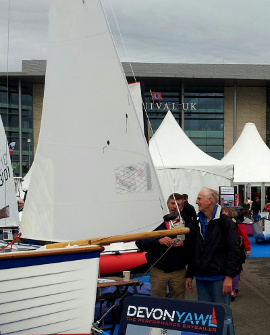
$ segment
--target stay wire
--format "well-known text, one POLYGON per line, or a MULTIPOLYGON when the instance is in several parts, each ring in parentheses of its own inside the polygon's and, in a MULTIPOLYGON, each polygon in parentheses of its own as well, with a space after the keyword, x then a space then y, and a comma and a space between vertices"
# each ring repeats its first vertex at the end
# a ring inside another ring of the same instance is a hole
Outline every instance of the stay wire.
MULTIPOLYGON (((130 69, 131 70, 134 81, 137 82, 137 79, 132 65, 130 61, 129 60, 129 56, 124 39, 120 29, 120 27, 112 5, 111 0, 109 0, 110 8, 119 34, 121 41, 123 47, 127 58, 130 69)), ((154 140, 156 144, 156 145, 162 164, 163 167, 165 171, 166 178, 171 189, 171 194, 174 193, 172 184, 171 184, 166 168, 165 170, 165 165, 157 143, 153 135, 152 140, 154 140)), ((151 124, 150 119, 148 115, 144 101, 143 102, 143 98, 141 101, 142 102, 143 110, 146 116, 148 125, 150 129, 148 137, 148 140, 150 140, 150 131, 154 135, 154 131, 151 124)), ((181 218, 179 208, 178 210, 179 215, 181 218)), ((151 95, 151 91, 150 89, 150 93, 151 95)))
MULTIPOLYGON (((7 81, 6 88, 6 113, 6 122, 8 121, 9 107, 9 59, 10 39, 10 20, 11 4, 11 0, 8 0, 8 11, 7 30, 7 41, 6 60, 6 83, 7 81)), ((8 144, 8 138, 6 134, 6 159, 8 160, 9 151, 8 144)), ((7 184, 5 181, 5 188, 4 203, 6 207, 7 201, 7 184)), ((5 216, 5 220, 6 222, 6 218, 5 216)))
MULTIPOLYGON (((129 65, 132 75, 134 82, 137 82, 137 80, 132 64, 129 60, 129 56, 123 36, 114 10, 111 0, 108 0, 111 12, 115 23, 117 28, 118 34, 119 34, 122 45, 127 58, 127 62, 129 65)), ((149 116, 148 116, 145 104, 142 98, 141 99, 141 103, 143 107, 143 111, 145 114, 147 119, 148 125, 152 131, 153 134, 153 129, 150 122, 149 116)), ((163 211, 163 208, 162 201, 159 202, 163 211)), ((126 133, 127 131, 127 123, 126 124, 126 133)), ((149 135, 148 137, 148 142, 149 140, 149 135)), ((163 165, 164 167, 164 162, 163 165)), ((127 118, 126 121, 127 122, 127 118)))
MULTIPOLYGON (((117 19, 112 5, 111 0, 109 0, 109 2, 113 17, 119 34, 121 41, 123 47, 126 55, 127 57, 128 60, 129 58, 128 52, 127 50, 122 33, 121 32, 119 24, 117 19)), ((135 81, 136 83, 137 81, 132 65, 130 61, 128 61, 133 77, 135 81)))
MULTIPOLYGON (((98 331, 101 322, 111 310, 117 306, 126 296, 128 294, 128 290, 124 295, 107 310, 100 319, 93 323, 92 328, 96 331, 98 331)), ((134 288, 140 280, 142 278, 148 274, 151 270, 173 246, 179 242, 179 239, 176 239, 172 245, 155 261, 145 273, 144 272, 130 288, 134 288)), ((116 24, 119 35, 124 49, 127 57, 128 59, 128 54, 126 46, 122 35, 120 29, 111 1, 109 0, 110 6, 114 20, 116 24)), ((142 104, 148 123, 153 134, 155 134, 154 133, 146 108, 144 101, 142 99, 142 104)), ((129 60, 128 63, 132 73, 134 81, 137 82, 137 79, 131 63, 129 60)), ((177 204, 173 190, 172 191, 173 197, 175 201, 180 220, 181 219, 181 215, 180 210, 177 204)), ((158 146, 156 142, 157 147, 163 167, 165 167, 162 157, 160 153, 158 146)), ((168 177, 166 173, 167 179, 168 177)))

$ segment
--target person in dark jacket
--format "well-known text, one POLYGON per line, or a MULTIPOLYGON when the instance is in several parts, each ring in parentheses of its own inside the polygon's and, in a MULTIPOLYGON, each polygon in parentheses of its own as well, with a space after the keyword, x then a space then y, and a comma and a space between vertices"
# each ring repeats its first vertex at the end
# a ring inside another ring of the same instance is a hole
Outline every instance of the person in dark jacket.
MULTIPOLYGON (((150 270, 151 295, 157 297, 166 297, 168 288, 169 292, 167 297, 174 298, 184 299, 185 295, 186 266, 190 259, 193 251, 192 232, 190 234, 178 236, 169 237, 145 239, 136 241, 136 244, 140 250, 147 251, 146 256, 148 264, 152 266, 150 270)), ((167 202, 169 213, 174 214, 177 219, 168 221, 165 221, 154 230, 161 230, 172 229, 175 227, 179 228, 179 221, 184 220, 184 225, 192 230, 192 227, 187 216, 180 211, 183 209, 183 196, 177 193, 173 193, 169 198, 167 202)))
POLYGON ((195 209, 188 201, 188 196, 187 194, 183 194, 184 205, 183 208, 183 214, 184 212, 194 226, 195 228, 197 224, 197 215, 195 209))
POLYGON ((242 206, 244 210, 244 215, 246 218, 250 218, 250 211, 251 209, 250 204, 248 200, 248 198, 246 198, 243 203, 242 206))
POLYGON ((198 226, 195 233, 195 249, 193 258, 188 267, 186 283, 186 287, 189 292, 193 292, 192 282, 192 278, 195 277, 198 297, 199 301, 230 304, 232 287, 232 279, 236 274, 240 258, 239 237, 235 223, 228 217, 221 213, 221 207, 218 203, 219 198, 217 192, 211 189, 205 188, 199 192, 196 203, 199 207, 199 211, 198 215, 199 219, 198 226))
POLYGON ((259 197, 256 197, 254 202, 252 204, 251 210, 253 217, 253 219, 255 222, 261 219, 260 213, 261 209, 261 205, 259 197))

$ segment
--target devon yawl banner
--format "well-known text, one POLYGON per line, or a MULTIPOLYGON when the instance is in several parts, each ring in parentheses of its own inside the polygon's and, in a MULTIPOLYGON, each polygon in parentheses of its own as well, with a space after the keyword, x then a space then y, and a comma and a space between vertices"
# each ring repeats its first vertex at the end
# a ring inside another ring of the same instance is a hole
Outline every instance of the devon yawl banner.
POLYGON ((132 296, 127 298, 126 298, 119 331, 119 335, 130 335, 137 334, 144 335, 153 333, 152 328, 166 329, 168 334, 172 330, 172 335, 176 331, 184 333, 209 334, 214 334, 221 335, 223 332, 225 313, 225 307, 220 304, 205 303, 199 302, 175 299, 163 299, 151 297, 132 296))

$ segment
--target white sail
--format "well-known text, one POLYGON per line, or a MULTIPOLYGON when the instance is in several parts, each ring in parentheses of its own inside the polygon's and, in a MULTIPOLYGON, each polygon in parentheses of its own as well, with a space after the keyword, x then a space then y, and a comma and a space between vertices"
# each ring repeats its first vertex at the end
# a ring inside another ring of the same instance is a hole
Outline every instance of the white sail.
POLYGON ((6 136, 1 117, 0 118, 0 227, 19 227, 19 218, 17 201, 15 191, 15 187, 13 177, 13 171, 11 163, 8 145, 6 136))
POLYGON ((160 189, 142 130, 140 126, 122 67, 120 62, 99 0, 51 0, 49 45, 42 120, 39 140, 21 226, 24 237, 48 240, 67 240, 152 230, 162 221, 164 205, 160 189))
POLYGON ((140 82, 133 82, 135 83, 131 83, 128 85, 133 101, 137 114, 143 133, 144 131, 144 124, 143 113, 142 104, 141 87, 140 82))
POLYGON ((27 173, 23 178, 22 182, 21 183, 21 191, 23 192, 27 192, 28 190, 31 178, 32 170, 32 165, 31 167, 27 173))

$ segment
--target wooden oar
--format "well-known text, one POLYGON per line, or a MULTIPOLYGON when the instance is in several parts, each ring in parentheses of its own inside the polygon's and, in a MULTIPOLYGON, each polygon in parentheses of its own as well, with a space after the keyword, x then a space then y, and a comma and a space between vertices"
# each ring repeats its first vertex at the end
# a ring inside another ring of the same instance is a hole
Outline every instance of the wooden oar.
POLYGON ((118 235, 113 236, 96 238, 81 240, 72 241, 55 243, 46 245, 46 249, 58 248, 62 248, 71 245, 85 246, 86 245, 106 245, 111 243, 120 242, 132 241, 141 239, 150 238, 154 238, 166 236, 172 236, 184 234, 188 234, 191 230, 188 228, 176 228, 169 230, 161 230, 148 232, 128 234, 118 235))

